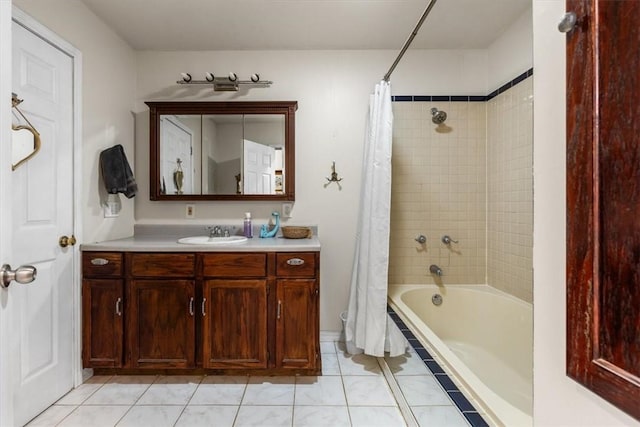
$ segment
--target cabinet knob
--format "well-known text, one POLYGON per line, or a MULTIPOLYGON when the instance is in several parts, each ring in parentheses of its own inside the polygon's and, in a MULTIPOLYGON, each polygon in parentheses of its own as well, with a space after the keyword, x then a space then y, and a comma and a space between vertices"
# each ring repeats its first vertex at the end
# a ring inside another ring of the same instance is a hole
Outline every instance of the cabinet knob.
POLYGON ((94 258, 90 260, 90 263, 95 266, 103 266, 108 264, 109 262, 110 261, 104 258, 94 258))
POLYGON ((122 312, 121 308, 122 298, 119 297, 116 302, 115 307, 115 311, 116 315, 121 316, 122 316, 122 312))
POLYGON ((189 314, 192 316, 194 316, 194 297, 190 297, 189 304, 189 314))
POLYGON ((297 266, 302 265, 306 262, 302 259, 298 258, 291 258, 286 261, 287 264, 293 266, 297 266))
POLYGON ((205 298, 203 298, 201 306, 202 317, 206 316, 206 304, 205 306, 207 299, 205 298))

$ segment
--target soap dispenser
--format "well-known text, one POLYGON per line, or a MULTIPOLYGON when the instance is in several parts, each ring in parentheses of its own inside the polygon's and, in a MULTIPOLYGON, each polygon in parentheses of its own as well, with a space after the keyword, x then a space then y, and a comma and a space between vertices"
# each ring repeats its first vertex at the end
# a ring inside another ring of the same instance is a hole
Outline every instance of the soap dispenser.
POLYGON ((252 238, 253 237, 252 232, 252 224, 251 215, 250 211, 245 213, 244 226, 244 236, 248 238, 252 238))

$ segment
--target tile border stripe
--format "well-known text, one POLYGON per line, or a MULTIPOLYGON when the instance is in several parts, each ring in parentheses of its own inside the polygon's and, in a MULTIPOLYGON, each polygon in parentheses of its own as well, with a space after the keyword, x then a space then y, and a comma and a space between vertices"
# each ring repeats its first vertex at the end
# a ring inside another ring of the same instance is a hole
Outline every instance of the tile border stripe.
POLYGON ((533 68, 531 68, 516 77, 485 96, 479 95, 402 95, 392 96, 392 102, 486 102, 505 92, 527 78, 533 75, 533 68))

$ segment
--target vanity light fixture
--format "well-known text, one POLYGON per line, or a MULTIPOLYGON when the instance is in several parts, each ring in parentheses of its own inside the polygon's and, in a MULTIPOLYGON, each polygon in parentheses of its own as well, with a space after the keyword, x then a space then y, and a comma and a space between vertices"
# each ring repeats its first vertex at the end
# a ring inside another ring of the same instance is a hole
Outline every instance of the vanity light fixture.
POLYGON ((176 82, 178 84, 209 85, 213 85, 213 89, 216 91, 238 91, 240 85, 247 85, 261 87, 268 87, 274 82, 266 80, 260 80, 259 74, 255 73, 250 76, 250 80, 239 80, 237 74, 231 72, 225 77, 216 77, 212 72, 206 72, 204 76, 204 80, 193 80, 191 74, 187 73, 181 73, 181 79, 176 82))

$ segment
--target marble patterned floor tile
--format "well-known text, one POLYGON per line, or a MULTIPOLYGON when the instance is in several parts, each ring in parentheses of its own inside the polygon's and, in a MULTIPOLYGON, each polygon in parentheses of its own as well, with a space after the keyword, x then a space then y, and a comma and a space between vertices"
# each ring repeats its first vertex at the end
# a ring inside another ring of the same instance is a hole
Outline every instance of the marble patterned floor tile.
POLYGON ((350 427, 351 425, 349 414, 346 406, 295 406, 293 412, 293 426, 298 427, 350 427))
POLYGON ((450 406, 412 406, 411 409, 420 427, 429 427, 433 426, 446 427, 467 427, 468 424, 458 409, 452 405, 450 406))
POLYGON ((321 352, 324 358, 324 354, 336 354, 335 342, 331 341, 323 341, 325 342, 320 342, 320 346, 321 352))
POLYGON ((350 406, 349 411, 353 427, 404 427, 406 424, 398 408, 393 406, 387 407, 374 407, 350 406))
POLYGON ((338 359, 336 354, 322 354, 322 371, 323 375, 341 375, 340 368, 339 369, 338 359))
POLYGON ((382 372, 378 363, 376 357, 363 354, 352 355, 342 352, 338 352, 338 361, 342 375, 369 375, 373 376, 378 375, 382 375, 382 372))
POLYGON ((256 406, 244 405, 239 408, 234 427, 291 427, 293 420, 293 406, 256 406))
POLYGON ((346 401, 342 379, 338 376, 332 376, 306 377, 302 376, 297 378, 295 389, 295 405, 308 406, 328 405, 337 406, 346 406, 346 401))
POLYGON ((397 404, 392 394, 384 377, 380 376, 371 377, 369 376, 342 376, 347 400, 349 406, 396 406, 397 404))
POLYGON ((250 377, 244 396, 242 400, 242 405, 293 405, 294 400, 295 382, 295 377, 250 377))
POLYGON ((414 376, 396 376, 396 379, 407 402, 411 406, 450 405, 453 404, 447 395, 433 376, 429 375, 420 376, 416 375, 414 376))
POLYGON ((207 376, 202 381, 189 402, 189 405, 239 405, 245 392, 248 380, 247 376, 207 376))
POLYGON ((105 384, 85 401, 85 404, 92 405, 134 405, 138 400, 156 379, 156 376, 144 376, 114 376, 105 384))
POLYGON ((183 406, 166 406, 135 406, 131 408, 117 425, 117 427, 173 427, 183 410, 183 406))
POLYGON ((53 405, 39 415, 26 425, 29 427, 51 427, 55 426, 63 420, 67 416, 76 409, 76 406, 66 405, 53 405))
POLYGON ((56 405, 71 405, 76 406, 81 404, 87 400, 91 395, 97 391, 103 386, 103 382, 87 382, 80 385, 68 393, 56 402, 56 405))
POLYGON ((404 355, 395 357, 384 357, 391 371, 395 375, 430 375, 431 371, 426 366, 419 356, 414 352, 408 352, 404 355))
POLYGON ((63 427, 114 427, 118 422, 126 413, 130 408, 130 406, 105 406, 107 405, 97 406, 85 405, 77 408, 62 421, 58 426, 63 427))
POLYGON ((223 405, 209 405, 205 406, 187 406, 178 420, 175 427, 208 427, 212 426, 219 427, 232 427, 234 423, 239 407, 232 405, 227 406, 223 405))
POLYGON ((139 405, 186 405, 195 392, 202 379, 200 376, 160 376, 147 390, 140 398, 136 404, 139 405))

